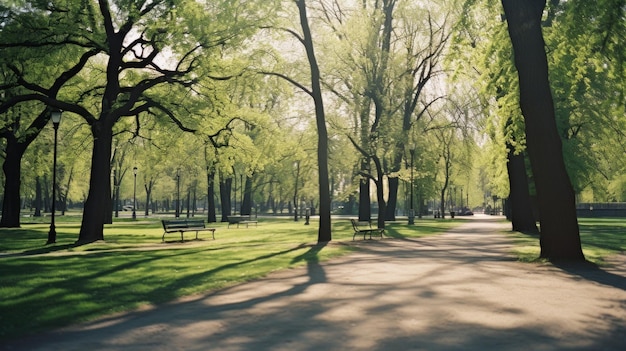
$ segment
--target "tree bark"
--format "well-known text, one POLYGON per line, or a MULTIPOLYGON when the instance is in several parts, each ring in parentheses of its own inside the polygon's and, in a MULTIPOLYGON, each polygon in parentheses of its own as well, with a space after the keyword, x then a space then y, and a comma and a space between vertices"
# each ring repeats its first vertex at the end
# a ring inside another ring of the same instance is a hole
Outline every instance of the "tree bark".
POLYGON ((216 217, 215 191, 214 189, 215 177, 215 170, 211 170, 207 172, 207 182, 208 186, 207 193, 207 203, 208 208, 207 221, 211 223, 217 222, 216 217))
POLYGON ((358 217, 359 221, 365 221, 369 222, 371 219, 371 212, 370 189, 370 180, 366 178, 361 178, 359 186, 359 206, 358 217))
POLYGON ((396 212, 398 192, 399 188, 399 177, 388 177, 388 200, 386 203, 385 219, 388 221, 396 221, 396 215, 395 217, 396 212))
POLYGON ((11 136, 6 138, 6 148, 5 159, 2 166, 5 177, 4 195, 2 205, 2 216, 0 220, 0 227, 7 228, 20 228, 20 213, 21 203, 20 198, 21 178, 21 160, 26 148, 26 147, 19 144, 16 138, 11 136))
POLYGON ((507 168, 509 176, 510 196, 509 194, 510 203, 512 230, 527 233, 539 233, 532 210, 526 167, 523 153, 515 154, 513 147, 509 145, 509 150, 507 168))
POLYGON ((251 215, 252 213, 252 177, 246 176, 245 178, 243 194, 243 198, 241 206, 241 214, 244 215, 251 215))
POLYGON ((508 22, 508 29, 514 51, 515 64, 518 71, 520 90, 520 106, 524 117, 528 153, 536 186, 540 217, 540 235, 541 257, 553 260, 566 260, 583 261, 584 256, 582 251, 576 214, 574 192, 563 160, 561 140, 557 130, 554 106, 548 78, 548 67, 541 26, 541 20, 546 0, 501 0, 508 22))
POLYGON ((93 137, 93 146, 89 190, 88 196, 85 203, 83 216, 77 244, 84 244, 94 242, 100 240, 104 240, 103 231, 107 212, 111 209, 110 205, 111 193, 111 182, 110 171, 112 136, 112 125, 108 124, 106 118, 94 122, 91 128, 93 137))
POLYGON ((221 222, 227 222, 228 218, 231 214, 231 201, 230 197, 232 186, 232 178, 223 179, 221 176, 220 181, 220 195, 222 214, 221 222))

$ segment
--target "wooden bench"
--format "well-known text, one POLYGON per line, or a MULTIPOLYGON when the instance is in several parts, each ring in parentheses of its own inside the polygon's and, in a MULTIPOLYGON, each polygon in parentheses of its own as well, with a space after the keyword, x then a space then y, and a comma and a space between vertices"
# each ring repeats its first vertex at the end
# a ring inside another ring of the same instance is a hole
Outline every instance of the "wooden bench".
POLYGON ((245 224, 247 228, 249 224, 255 224, 255 226, 259 225, 257 220, 253 220, 252 221, 251 216, 227 216, 228 221, 228 225, 227 227, 229 228, 231 224, 236 224, 238 229, 240 224, 245 224))
POLYGON ((176 219, 174 220, 162 220, 163 230, 164 228, 164 233, 162 237, 162 241, 164 241, 164 238, 167 233, 180 232, 181 238, 181 242, 184 241, 183 236, 184 232, 195 231, 196 233, 196 240, 198 240, 198 231, 211 231, 213 239, 215 239, 214 234, 216 228, 209 228, 205 226, 204 220, 200 219, 176 219))
POLYGON ((369 234, 369 239, 372 239, 372 235, 379 235, 382 240, 385 229, 377 228, 372 228, 371 222, 365 221, 358 221, 354 219, 351 219, 352 226, 354 231, 353 240, 355 239, 356 235, 363 235, 364 241, 369 234))

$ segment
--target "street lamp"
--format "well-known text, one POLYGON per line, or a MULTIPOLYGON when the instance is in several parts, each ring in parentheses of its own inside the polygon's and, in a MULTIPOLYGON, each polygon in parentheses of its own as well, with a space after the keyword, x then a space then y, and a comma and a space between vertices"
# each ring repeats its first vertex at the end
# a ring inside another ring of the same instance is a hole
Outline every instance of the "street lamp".
POLYGON ((410 208, 409 213, 408 224, 410 225, 414 224, 414 216, 415 218, 414 209, 414 198, 413 190, 414 174, 413 176, 414 169, 413 171, 414 165, 414 158, 415 148, 411 145, 409 150, 411 158, 410 163, 411 170, 410 177, 410 208))
POLYGON ((55 212, 56 192, 56 179, 57 157, 57 144, 58 128, 60 123, 62 111, 57 108, 51 108, 50 113, 51 119, 53 124, 54 132, 53 162, 53 175, 52 196, 51 217, 51 221, 47 244, 52 244, 56 242, 55 212))
POLYGON ((133 166, 134 181, 133 200, 133 204, 132 219, 135 220, 136 218, 136 181, 138 168, 135 166, 134 168, 133 166))
POLYGON ((175 213, 175 217, 178 218, 179 218, 180 212, 179 208, 180 200, 180 168, 177 168, 176 174, 177 184, 177 197, 175 213))

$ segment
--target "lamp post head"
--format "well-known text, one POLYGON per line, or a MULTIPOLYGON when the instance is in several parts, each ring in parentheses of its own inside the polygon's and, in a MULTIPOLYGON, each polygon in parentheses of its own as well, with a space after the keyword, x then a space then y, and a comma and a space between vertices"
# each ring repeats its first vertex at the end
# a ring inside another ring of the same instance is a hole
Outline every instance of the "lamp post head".
POLYGON ((59 108, 52 107, 50 110, 50 114, 52 122, 55 126, 58 126, 60 122, 62 113, 62 110, 58 109, 59 108))
POLYGON ((133 174, 136 175, 137 175, 138 169, 136 166, 134 167, 133 168, 133 174))

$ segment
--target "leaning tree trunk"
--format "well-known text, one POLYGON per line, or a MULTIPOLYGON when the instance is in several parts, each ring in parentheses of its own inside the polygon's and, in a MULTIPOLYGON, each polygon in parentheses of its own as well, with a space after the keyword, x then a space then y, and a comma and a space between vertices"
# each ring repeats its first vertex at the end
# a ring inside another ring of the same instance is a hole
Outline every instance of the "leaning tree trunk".
POLYGON ((514 51, 515 64, 518 71, 520 90, 520 106, 525 119, 527 147, 536 187, 539 206, 541 257, 553 260, 585 260, 582 252, 576 213, 574 192, 563 160, 561 140, 557 129, 553 101, 548 78, 548 67, 541 27, 541 20, 546 0, 501 0, 508 22, 508 29, 514 51))
POLYGON ((107 122, 97 121, 92 127, 94 142, 93 147, 89 188, 89 192, 85 204, 79 237, 77 243, 82 244, 90 243, 100 240, 104 240, 103 231, 107 214, 111 209, 111 183, 110 170, 112 134, 112 127, 107 122))

